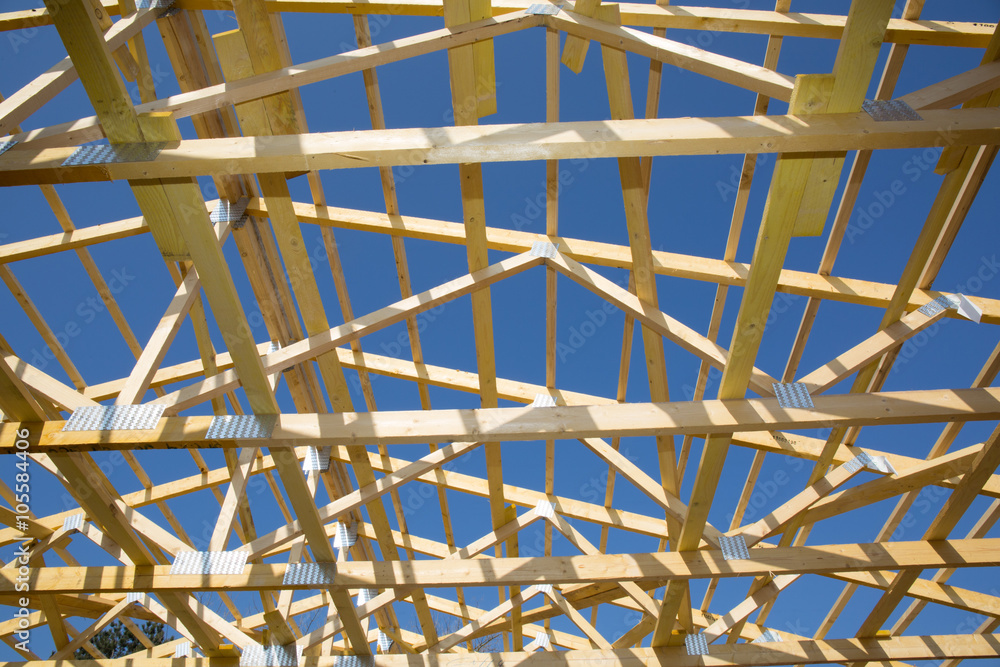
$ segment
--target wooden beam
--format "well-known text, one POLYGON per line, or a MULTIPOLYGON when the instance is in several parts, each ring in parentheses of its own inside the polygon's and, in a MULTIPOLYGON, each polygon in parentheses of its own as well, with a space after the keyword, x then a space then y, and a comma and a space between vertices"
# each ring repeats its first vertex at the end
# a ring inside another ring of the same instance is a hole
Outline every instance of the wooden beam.
POLYGON ((38 237, 32 239, 0 245, 0 263, 8 263, 58 253, 63 251, 84 248, 88 246, 147 233, 149 229, 142 217, 135 217, 124 220, 96 225, 61 233, 38 237))
MULTIPOLYGON (((66 57, 44 73, 0 103, 0 135, 18 132, 17 126, 19 125, 77 79, 77 65, 70 57, 66 57)), ((99 39, 106 44, 108 50, 117 52, 125 47, 126 41, 141 33, 142 29, 154 21, 160 10, 148 9, 135 13, 130 17, 118 22, 105 35, 99 35, 99 39)), ((93 16, 93 10, 87 13, 93 16)))
MULTIPOLYGON (((890 0, 852 1, 843 35, 840 42, 829 88, 823 91, 825 99, 813 109, 798 111, 802 113, 852 113, 860 111, 873 74, 885 31, 894 5, 890 0)), ((794 235, 799 236, 816 236, 822 233, 839 182, 845 156, 820 156, 798 166, 809 173, 795 222, 794 235)))
MULTIPOLYGON (((981 539, 828 545, 805 547, 775 547, 754 552, 750 559, 726 560, 720 551, 676 552, 623 555, 483 559, 443 561, 351 561, 338 563, 335 583, 322 585, 331 590, 363 587, 400 588, 413 586, 444 587, 460 585, 517 585, 613 582, 660 582, 717 576, 732 577, 767 574, 830 573, 892 569, 906 570, 951 567, 972 567, 992 565, 1000 539, 981 539)), ((33 591, 48 593, 126 592, 132 590, 155 592, 188 592, 227 589, 233 590, 280 589, 287 565, 283 564, 248 565, 240 575, 171 575, 169 566, 60 568, 49 567, 32 571, 29 580, 33 591)), ((0 593, 14 592, 17 574, 0 569, 0 593)), ((283 584, 297 590, 315 588, 316 584, 283 584)))
POLYGON ((930 316, 917 310, 906 315, 896 322, 878 332, 797 381, 805 385, 810 394, 819 394, 836 385, 873 360, 896 348, 943 317, 948 309, 943 309, 930 316))
MULTIPOLYGON (((150 385, 152 378, 169 349, 169 347, 185 320, 187 315, 200 293, 200 284, 197 271, 192 268, 188 272, 154 331, 116 400, 117 405, 127 405, 141 403, 150 385)), ((229 225, 222 224, 223 229, 229 225)))
POLYGON ((975 68, 900 97, 899 99, 917 110, 932 109, 946 109, 968 101, 980 95, 991 92, 1000 86, 1000 62, 996 61, 983 64, 975 68))
MULTIPOLYGON (((741 399, 746 393, 779 277, 791 239, 808 172, 808 158, 781 155, 777 160, 762 219, 750 271, 732 336, 729 359, 722 376, 718 393, 720 400, 741 399)), ((702 535, 721 475, 732 437, 726 433, 707 436, 690 498, 688 515, 676 546, 678 550, 696 549, 702 535)), ((661 646, 680 641, 680 635, 671 636, 674 620, 688 605, 684 602, 689 593, 685 582, 675 582, 667 586, 661 613, 658 618, 651 646, 661 646)), ((800 76, 788 108, 793 114, 817 104, 825 90, 824 80, 800 76)))
MULTIPOLYGON (((741 644, 709 647, 709 660, 720 667, 749 665, 775 666, 787 664, 825 664, 861 660, 875 661, 892 660, 925 660, 945 658, 994 658, 999 647, 994 635, 935 635, 865 639, 807 640, 760 644, 741 644)), ((706 663, 705 656, 689 656, 684 647, 663 649, 630 649, 563 652, 482 654, 490 659, 502 659, 513 667, 525 666, 529 664, 550 667, 558 665, 581 666, 601 660, 613 665, 655 662, 667 662, 678 667, 697 667, 706 663)), ((377 667, 427 666, 456 667, 469 662, 468 653, 444 653, 429 655, 380 655, 375 657, 377 667)), ((221 659, 177 659, 170 657, 148 660, 149 667, 229 667, 233 661, 221 659)), ((302 667, 332 667, 341 656, 309 657, 302 658, 302 667)), ((38 660, 33 662, 10 663, 12 667, 59 667, 61 662, 38 660)), ((95 667, 114 667, 115 661, 95 661, 95 667)))
POLYGON ((592 39, 617 49, 632 53, 742 87, 784 101, 789 101, 793 87, 794 78, 763 67, 707 51, 691 45, 597 19, 580 12, 561 12, 550 18, 550 24, 568 34, 563 61, 571 70, 578 71, 567 60, 566 53, 572 44, 592 39))
MULTIPOLYGON (((950 534, 990 477, 1000 464, 1000 427, 996 428, 973 462, 970 469, 964 476, 962 482, 948 499, 925 533, 925 540, 944 540, 950 534)), ((902 571, 898 573, 887 591, 879 600, 858 631, 858 636, 874 636, 885 622, 911 586, 919 578, 920 572, 916 571, 902 571)))
MULTIPOLYGON (((840 15, 694 6, 670 7, 662 4, 620 3, 622 20, 627 25, 700 31, 715 31, 803 37, 822 39, 841 39, 847 17, 840 15)), ((986 46, 994 26, 989 23, 902 19, 891 19, 884 38, 888 42, 981 48, 986 46)), ((268 11, 347 14, 394 14, 418 16, 443 16, 442 4, 410 0, 373 0, 360 6, 348 0, 267 0, 268 11)), ((51 15, 45 10, 31 9, 0 14, 0 31, 17 30, 51 24, 51 15)), ((532 3, 528 0, 495 0, 491 3, 494 16, 522 12, 532 3)), ((185 9, 216 10, 215 0, 179 0, 179 6, 185 9)), ((115 0, 103 0, 104 8, 112 15, 119 13, 115 0)))
MULTIPOLYGON (((461 224, 412 216, 389 216, 380 213, 296 203, 296 216, 303 221, 349 229, 379 232, 397 236, 458 244, 464 243, 465 231, 461 224)), ((519 253, 529 251, 535 241, 558 243, 561 255, 589 264, 632 270, 633 265, 630 250, 624 246, 562 236, 549 236, 527 232, 487 227, 487 241, 490 249, 519 253)), ((777 290, 784 293, 829 299, 884 308, 892 296, 894 285, 850 278, 782 269, 777 290)), ((743 286, 749 273, 749 264, 738 262, 653 250, 653 269, 656 274, 714 282, 726 285, 743 286)), ((972 295, 970 299, 983 311, 983 322, 1000 325, 1000 301, 972 295)), ((914 310, 946 293, 916 289, 904 310, 914 310)), ((259 199, 249 204, 248 210, 266 216, 266 208, 259 199)), ((955 310, 946 310, 946 317, 961 318, 955 310)))
MULTIPOLYGON (((455 28, 438 30, 309 62, 256 76, 241 83, 231 84, 216 83, 199 87, 165 99, 141 104, 135 107, 137 113, 160 111, 171 111, 182 117, 213 111, 224 105, 254 100, 308 84, 425 54, 472 43, 497 36, 544 24, 544 17, 519 14, 476 22, 455 28)), ((101 126, 96 116, 52 127, 24 132, 14 137, 19 141, 37 141, 46 145, 57 145, 69 138, 77 142, 100 139, 102 135, 101 126)))
MULTIPOLYGON (((725 434, 867 424, 908 424, 947 421, 988 421, 1000 418, 1000 388, 928 390, 816 396, 813 408, 780 408, 776 399, 726 400, 657 404, 641 403, 547 408, 543 410, 531 407, 305 415, 280 415, 267 446, 284 450, 301 443, 302 433, 309 433, 315 446, 336 445, 360 446, 376 440, 385 444, 468 441, 471 435, 482 442, 543 439, 552 431, 571 439, 617 435, 623 437, 665 434, 725 434)), ((156 448, 235 448, 239 441, 231 439, 205 440, 211 417, 163 417, 155 431, 62 432, 63 422, 46 422, 39 432, 38 453, 132 449, 140 446, 156 448)), ((0 423, 0 453, 14 452, 16 423, 0 423)))
POLYGON ((1000 143, 1000 110, 992 108, 925 111, 920 121, 877 122, 866 114, 821 114, 804 126, 798 116, 770 116, 593 121, 357 131, 276 136, 263 145, 251 138, 185 140, 168 145, 153 160, 95 165, 61 166, 75 148, 38 148, 30 142, 16 145, 0 159, 0 186, 69 182, 101 181, 134 178, 162 178, 249 173, 267 173, 405 165, 544 160, 553 159, 749 153, 808 153, 866 149, 914 148, 940 145, 946 140, 957 146, 1000 143))
MULTIPOLYGON (((302 341, 290 344, 264 357, 262 362, 268 372, 275 372, 319 356, 336 347, 403 320, 413 315, 467 294, 472 294, 499 280, 542 264, 542 259, 525 254, 499 262, 473 274, 467 275, 408 298, 302 341)), ((168 405, 168 411, 175 412, 237 387, 239 379, 233 372, 228 371, 196 383, 154 401, 168 405)))
MULTIPOLYGON (((558 252, 548 263, 568 277, 602 297, 641 322, 653 332, 668 339, 712 364, 715 368, 724 369, 729 356, 726 350, 660 310, 652 304, 631 293, 589 268, 558 252)), ((754 366, 750 383, 752 389, 761 396, 770 396, 774 394, 772 384, 778 381, 754 366)), ((654 401, 662 400, 654 397, 654 401)))

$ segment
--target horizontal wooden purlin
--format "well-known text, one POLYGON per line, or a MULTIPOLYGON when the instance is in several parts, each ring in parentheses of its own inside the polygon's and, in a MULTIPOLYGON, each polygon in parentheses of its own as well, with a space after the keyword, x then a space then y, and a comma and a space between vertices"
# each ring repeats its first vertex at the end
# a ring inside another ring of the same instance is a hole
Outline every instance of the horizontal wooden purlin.
MULTIPOLYGON (((605 437, 703 434, 824 428, 842 426, 1000 420, 1000 388, 904 391, 869 394, 822 395, 813 398, 814 409, 780 408, 776 399, 626 404, 539 408, 534 407, 326 414, 281 414, 266 445, 272 448, 295 447, 308 440, 312 446, 435 443, 475 440, 489 442, 605 437)), ((246 441, 218 439, 205 440, 212 417, 171 417, 161 419, 155 429, 140 431, 61 431, 66 422, 52 421, 31 428, 32 453, 149 449, 238 447, 246 441)), ((17 423, 0 424, 0 453, 15 453, 17 423)))
MULTIPOLYGON (((311 204, 295 202, 296 217, 303 222, 463 245, 465 238, 464 224, 409 216, 389 216, 384 213, 334 207, 317 207, 311 204)), ((626 246, 559 236, 553 237, 521 231, 487 227, 487 241, 490 249, 520 253, 529 251, 535 241, 558 243, 561 252, 583 263, 626 269, 631 268, 631 254, 626 246)), ((888 284, 836 276, 828 276, 786 269, 780 274, 778 292, 821 298, 884 308, 889 303, 894 287, 888 284)), ((0 263, 72 249, 78 240, 88 245, 148 232, 148 228, 140 217, 80 229, 68 234, 57 234, 0 246, 0 263)), ((659 274, 731 285, 744 285, 749 269, 748 264, 662 251, 653 251, 654 270, 659 274)), ((970 294, 969 298, 983 311, 983 323, 1000 324, 1000 301, 970 294)), ((200 362, 193 362, 191 369, 175 376, 165 369, 157 373, 151 386, 192 378, 201 373, 200 362)), ((114 396, 116 384, 112 381, 89 386, 84 393, 95 400, 103 400, 114 396)), ((906 309, 914 310, 944 293, 917 289, 906 309)), ((250 199, 247 210, 251 214, 267 218, 267 210, 262 199, 250 199)), ((219 353, 219 369, 227 368, 229 363, 227 353, 219 353)), ((964 319, 955 309, 947 309, 946 317, 964 319)))
MULTIPOLYGON (((475 665, 503 664, 508 667, 591 667, 598 665, 609 667, 641 667, 660 664, 675 667, 719 667, 744 665, 762 667, 790 664, 820 664, 865 661, 873 662, 951 658, 994 658, 1000 650, 1000 638, 992 634, 980 635, 945 635, 836 639, 710 645, 708 656, 688 655, 686 647, 557 651, 480 653, 473 657, 466 653, 372 655, 371 667, 468 667, 475 665)), ((238 667, 239 658, 167 658, 143 658, 142 667, 238 667)), ((337 667, 344 659, 339 656, 302 656, 298 661, 299 667, 337 667)), ((9 662, 9 667, 64 667, 67 662, 38 660, 29 662, 9 662)), ((93 667, 125 667, 136 664, 132 657, 110 660, 92 660, 93 667)))
MULTIPOLYGON (((493 586, 634 581, 638 582, 791 573, 827 573, 895 569, 997 566, 1000 538, 992 539, 899 542, 778 547, 750 551, 750 559, 726 560, 720 550, 554 557, 395 561, 338 561, 333 583, 282 583, 288 564, 250 564, 239 574, 170 574, 171 566, 120 567, 49 567, 32 570, 27 581, 32 592, 59 594, 144 591, 149 593, 239 590, 393 588, 481 585, 493 586)), ((0 570, 0 594, 15 591, 18 573, 13 570, 0 570)))
POLYGON ((866 113, 804 116, 751 116, 512 124, 340 132, 180 141, 167 145, 154 160, 66 167, 61 165, 76 148, 34 148, 29 144, 19 144, 0 157, 0 186, 70 182, 170 178, 248 173, 275 173, 387 166, 655 156, 822 152, 994 144, 1000 142, 1000 108, 929 111, 923 113, 924 121, 877 122, 866 113))
MULTIPOLYGON (((793 13, 744 9, 686 6, 680 7, 635 3, 619 3, 622 24, 626 25, 715 32, 732 32, 831 39, 841 39, 847 17, 838 15, 793 13)), ((987 23, 891 19, 883 41, 910 44, 926 44, 985 48, 995 26, 987 23)), ((266 4, 269 12, 283 12, 428 16, 443 16, 443 3, 432 0, 372 0, 361 3, 351 0, 267 0, 266 4)), ((44 9, 0 13, 0 31, 28 29, 51 24, 51 18, 44 9)), ((494 15, 522 11, 531 4, 530 0, 494 0, 491 4, 494 15)), ((186 9, 218 10, 218 0, 176 0, 176 6, 186 9)), ((108 14, 117 16, 119 8, 116 0, 101 0, 108 14)))

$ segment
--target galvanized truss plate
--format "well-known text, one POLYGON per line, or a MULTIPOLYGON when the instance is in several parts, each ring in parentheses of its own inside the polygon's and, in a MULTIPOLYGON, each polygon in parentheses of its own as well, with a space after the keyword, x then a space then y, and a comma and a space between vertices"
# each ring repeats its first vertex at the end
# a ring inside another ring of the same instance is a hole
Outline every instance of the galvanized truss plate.
POLYGON ((555 407, 556 405, 554 398, 547 394, 536 394, 530 406, 531 407, 555 407))
POLYGON ((388 653, 392 646, 393 640, 386 634, 385 634, 381 629, 378 633, 378 637, 377 644, 380 651, 384 654, 388 653))
POLYGON ((336 530, 334 540, 334 547, 338 549, 343 549, 354 545, 357 539, 357 528, 353 525, 349 526, 342 522, 337 522, 335 526, 336 530))
POLYGON ((554 516, 554 506, 551 502, 543 500, 539 500, 534 510, 538 516, 545 518, 550 518, 554 516))
POLYGON ((192 652, 190 642, 186 641, 181 642, 175 646, 174 658, 192 657, 192 652))
POLYGON ((918 309, 918 312, 928 317, 931 317, 949 308, 953 307, 950 297, 946 295, 933 300, 925 304, 918 309))
POLYGON ((287 566, 283 579, 283 585, 314 585, 333 584, 336 576, 336 563, 292 563, 287 566))
POLYGON ((546 242, 533 242, 531 249, 529 252, 531 256, 547 258, 554 258, 558 248, 558 244, 554 244, 546 242))
POLYGON ((19 142, 16 140, 2 140, 0 143, 0 155, 1 155, 10 149, 19 142))
POLYGON ((779 406, 783 408, 814 408, 814 404, 806 386, 802 383, 795 382, 791 383, 772 383, 779 406))
POLYGON ((156 427, 166 407, 161 404, 143 404, 141 405, 87 406, 76 409, 64 425, 62 431, 103 431, 126 430, 151 430, 156 427))
POLYGON ((267 352, 267 354, 271 354, 281 349, 280 343, 272 340, 269 345, 267 352))
POLYGON ((162 18, 173 15, 179 11, 179 9, 174 7, 175 0, 139 0, 137 7, 138 10, 149 9, 156 9, 165 10, 156 17, 158 18, 162 18))
POLYGON ((184 575, 189 574, 242 574, 247 561, 248 551, 183 551, 178 553, 172 565, 170 574, 184 575))
POLYGON ((535 642, 539 648, 547 648, 551 646, 551 638, 547 633, 543 632, 538 632, 535 638, 535 642))
POLYGON ((312 471, 324 471, 329 470, 330 464, 330 447, 325 447, 321 448, 309 447, 306 455, 303 461, 303 470, 307 472, 312 471))
POLYGON ((129 592, 126 596, 126 601, 130 603, 145 603, 146 593, 136 592, 129 592))
POLYGON ((556 15, 560 10, 563 5, 558 5, 543 3, 530 5, 525 11, 526 14, 545 15, 556 15))
POLYGON ((206 435, 206 439, 213 440, 226 440, 263 439, 270 438, 277 420, 277 415, 218 415, 213 417, 206 435))
POLYGON ((374 667, 375 663, 373 656, 360 656, 356 655, 346 656, 340 655, 342 656, 335 656, 333 663, 334 667, 374 667))
POLYGON ((377 591, 374 589, 360 589, 360 590, 357 596, 357 607, 365 604, 373 599, 377 596, 377 591))
POLYGON ((536 588, 543 594, 550 594, 553 592, 553 588, 552 584, 536 584, 536 588))
POLYGON ((222 222, 231 223, 234 228, 238 229, 243 225, 247 216, 245 211, 249 201, 249 197, 244 196, 235 202, 223 199, 221 199, 210 215, 210 220, 214 223, 218 223, 222 222))
POLYGON ((240 660, 240 667, 297 667, 304 648, 293 644, 286 646, 251 644, 243 648, 240 660))
POLYGON ((898 100, 865 100, 862 105, 863 110, 877 122, 891 121, 924 120, 906 101, 898 100))
POLYGON ((699 633, 697 634, 689 634, 685 636, 685 645, 688 655, 709 655, 709 652, 707 639, 703 633, 699 633))
POLYGON ((135 143, 105 144, 91 144, 78 147, 62 164, 62 166, 77 166, 116 163, 135 162, 143 162, 155 160, 164 146, 166 142, 137 142, 135 143))
POLYGON ((81 530, 84 523, 84 513, 78 513, 70 516, 64 519, 63 526, 63 530, 81 530))
POLYGON ((725 560, 743 560, 750 558, 745 538, 741 535, 733 536, 723 536, 719 536, 719 545, 725 560))
POLYGON ((918 309, 919 312, 929 317, 933 316, 946 309, 953 308, 963 317, 977 323, 981 321, 982 313, 981 309, 963 294, 954 294, 952 295, 944 295, 925 304, 918 309))
POLYGON ((782 638, 778 632, 770 629, 767 629, 759 636, 750 643, 782 642, 782 638))

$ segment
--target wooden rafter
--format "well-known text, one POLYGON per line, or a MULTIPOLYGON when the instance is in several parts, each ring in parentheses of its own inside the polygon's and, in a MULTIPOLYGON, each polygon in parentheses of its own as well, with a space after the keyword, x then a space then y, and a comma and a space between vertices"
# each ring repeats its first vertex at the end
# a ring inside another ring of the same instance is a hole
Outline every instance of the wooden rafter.
MULTIPOLYGON (((32 481, 65 491, 65 512, 21 513, 18 485, 0 484, 0 548, 31 547, 29 614, 0 623, 0 637, 25 664, 56 664, 81 649, 101 661, 94 635, 119 619, 144 648, 126 659, 137 667, 166 664, 182 640, 226 666, 256 643, 303 650, 300 667, 336 665, 339 655, 371 655, 375 667, 468 665, 469 653, 501 636, 488 662, 706 664, 681 644, 700 633, 713 665, 850 664, 997 658, 1000 597, 977 579, 949 582, 958 571, 993 573, 1000 543, 990 535, 1000 517, 1000 431, 959 434, 971 422, 1000 422, 1000 345, 960 389, 942 385, 921 356, 921 379, 892 385, 889 373, 946 325, 987 339, 1000 318, 995 257, 969 268, 960 308, 940 283, 962 256, 961 229, 979 221, 1000 137, 1000 31, 995 23, 924 16, 924 1, 853 0, 847 15, 792 13, 789 0, 740 9, 581 0, 553 8, 518 0, 233 0, 230 24, 218 28, 218 0, 176 0, 170 12, 124 0, 45 0, 45 9, 0 12, 0 30, 17 46, 31 30, 47 31, 65 46, 0 102, 0 188, 38 186, 62 233, 35 232, 33 213, 18 211, 0 237, 0 276, 30 329, 0 337, 0 453, 32 467, 32 481), (898 281, 854 266, 834 273, 881 152, 940 148, 940 184, 897 263, 898 281), (724 246, 716 257, 678 241, 712 225, 662 214, 674 170, 684 157, 739 155, 730 193, 735 195, 724 246), (125 365, 95 379, 90 349, 68 344, 54 300, 31 279, 32 263, 60 266, 71 259, 129 349, 125 365), (172 283, 143 313, 102 275, 103 257, 127 245, 157 252, 172 283), (450 110, 438 121, 411 123, 384 68, 411 72, 433 62, 450 84, 450 110), (544 41, 544 111, 519 116, 506 41, 544 41), (813 637, 769 627, 814 577, 843 586, 813 637), (498 171, 518 167, 493 163, 545 163, 543 185, 509 226, 493 207, 498 171), (152 429, 63 431, 75 411, 104 403, 164 409, 152 429), (98 201, 89 227, 63 190, 125 180, 142 215, 115 220, 98 201), (448 212, 412 216, 408 174, 428 164, 456 176, 448 212), (356 44, 317 45, 319 58, 300 63, 291 14, 349 27, 356 44), (356 127, 320 120, 309 92, 324 86, 355 90, 368 109, 356 127), (236 574, 171 574, 178 553, 200 549, 243 552, 248 565, 236 574), (686 113, 685 76, 755 102, 744 111, 721 104, 719 118, 686 113), (162 143, 148 158, 64 166, 79 144, 104 138, 110 145, 162 143), (956 635, 908 636, 908 627, 942 606, 986 618, 956 635), (216 417, 249 413, 274 420, 267 440, 207 436, 216 417), (789 36, 805 46, 832 39, 837 59, 815 72, 778 58, 789 36), (941 56, 942 74, 899 93, 911 44, 941 56), (612 384, 600 385, 601 337, 579 332, 625 323, 612 384), (876 594, 853 638, 827 638, 859 586, 876 594), (381 198, 371 209, 343 207, 341 182, 377 174, 381 198), (567 166, 616 158, 619 178, 575 190, 567 166), (34 121, 77 79, 90 102, 44 127, 34 121), (614 203, 618 234, 601 232, 573 206, 575 197, 614 203), (920 118, 883 122, 861 107, 869 89, 883 102, 896 96, 920 118), (804 308, 795 338, 781 343, 770 327, 777 308, 801 296, 804 308), (363 256, 367 282, 386 265, 395 297, 357 286, 358 249, 377 243, 385 257, 363 256), (839 313, 836 339, 812 334, 825 322, 824 302, 881 320, 874 333, 839 313), (609 103, 603 114, 586 117, 568 94, 603 68, 603 82, 590 94, 609 103), (595 378, 582 389, 562 366, 567 326, 595 378), (948 496, 919 537, 906 522, 922 492, 948 496), (768 37, 762 62, 723 54, 734 33, 768 37), (815 272, 802 268, 797 237, 823 234, 827 244, 815 272), (905 447, 875 439, 885 426, 933 424, 905 447), (155 647, 137 622, 165 622, 181 638, 155 647), (209 212, 246 197, 246 217, 212 224, 209 212), (797 379, 813 406, 788 406, 778 383, 797 379), (166 83, 146 48, 157 30, 170 64, 166 83), (424 330, 445 305, 472 326, 424 330), (518 309, 537 295, 545 322, 537 336, 518 309), (16 642, 24 626, 44 630, 49 651, 16 642), (536 374, 509 365, 513 330, 519 355, 539 362, 536 374), (586 294, 587 329, 571 319, 582 286, 586 294), (954 66, 947 46, 986 51, 954 66), (577 491, 567 456, 594 476, 577 491), (324 564, 322 585, 295 577, 312 564, 324 564), (715 296, 702 322, 693 314, 703 289, 715 296), (131 483, 106 470, 108 459, 128 463, 131 483), (729 467, 746 448, 754 462, 734 475, 729 467), (449 249, 466 251, 456 266, 437 262, 449 249), (316 454, 331 461, 325 470, 303 470, 316 454), (750 230, 758 237, 752 255, 738 250, 750 230), (644 114, 633 108, 638 85, 647 89, 644 114), (780 374, 772 350, 791 342, 780 374), (522 286, 544 274, 544 290, 530 295, 522 286), (429 502, 435 529, 413 512, 429 502), (883 524, 879 512, 887 499, 898 499, 883 524), (708 582, 699 608, 690 591, 708 582), (795 466, 765 477, 776 461, 795 466)), ((20 556, 4 553, 0 603, 22 607, 20 556)))

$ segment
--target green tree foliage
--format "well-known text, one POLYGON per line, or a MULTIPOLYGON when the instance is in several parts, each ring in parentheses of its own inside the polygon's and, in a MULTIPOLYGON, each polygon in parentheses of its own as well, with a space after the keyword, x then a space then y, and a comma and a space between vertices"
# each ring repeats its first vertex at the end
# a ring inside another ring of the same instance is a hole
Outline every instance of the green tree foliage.
MULTIPOLYGON (((105 656, 110 659, 122 657, 140 651, 145 651, 145 646, 118 620, 114 620, 112 624, 98 633, 91 639, 91 643, 105 656)), ((159 645, 174 638, 167 637, 162 623, 147 621, 140 628, 154 645, 159 645)), ((85 649, 81 648, 75 651, 74 658, 78 660, 93 659, 85 649)))

